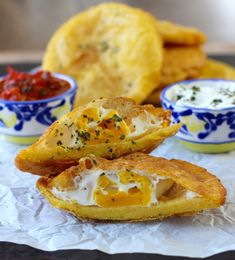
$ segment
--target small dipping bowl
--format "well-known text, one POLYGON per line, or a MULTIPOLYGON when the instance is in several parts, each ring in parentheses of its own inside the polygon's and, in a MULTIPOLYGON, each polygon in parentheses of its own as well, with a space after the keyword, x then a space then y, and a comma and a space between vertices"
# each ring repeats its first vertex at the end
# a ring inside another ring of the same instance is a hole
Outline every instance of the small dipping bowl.
MULTIPOLYGON (((58 119, 63 115, 68 112, 72 110, 76 92, 77 88, 77 84, 75 80, 68 76, 56 73, 52 73, 52 76, 66 81, 70 84, 70 88, 65 92, 57 96, 50 98, 32 101, 12 101, 4 100, 0 99, 0 134, 1 138, 14 143, 21 144, 30 144, 36 141, 51 124, 58 119)), ((0 80, 4 79, 3 75, 0 80)))
POLYGON ((235 149, 235 105, 222 108, 207 108, 178 104, 174 101, 176 89, 179 85, 187 87, 197 86, 201 89, 206 86, 209 87, 224 87, 235 86, 235 81, 214 79, 190 80, 176 83, 164 89, 161 94, 161 101, 164 109, 171 110, 172 114, 171 119, 173 123, 184 123, 176 136, 186 148, 197 152, 208 153, 221 153, 230 151, 235 149))

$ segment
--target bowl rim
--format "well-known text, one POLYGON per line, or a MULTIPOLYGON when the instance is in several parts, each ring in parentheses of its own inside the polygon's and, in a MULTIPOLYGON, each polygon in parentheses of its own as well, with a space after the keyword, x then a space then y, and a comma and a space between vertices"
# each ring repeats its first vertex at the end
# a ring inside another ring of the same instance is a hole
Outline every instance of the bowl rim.
POLYGON ((235 143, 235 140, 230 140, 232 141, 228 140, 217 142, 201 142, 194 139, 193 140, 184 138, 180 136, 175 135, 175 137, 183 141, 197 144, 209 144, 209 145, 213 144, 217 145, 218 144, 222 144, 235 143))
MULTIPOLYGON (((0 99, 0 104, 12 104, 25 105, 42 103, 46 103, 56 101, 73 93, 76 93, 78 86, 77 82, 72 77, 59 73, 53 73, 52 71, 52 75, 57 78, 67 81, 70 85, 70 88, 65 92, 61 94, 54 97, 49 98, 45 99, 36 100, 30 101, 16 101, 0 99)), ((8 75, 2 75, 4 76, 0 76, 0 80, 7 76, 8 75)), ((29 71, 29 73, 34 73, 31 71, 29 71)))
POLYGON ((235 105, 230 107, 213 109, 209 108, 205 108, 195 107, 187 105, 179 105, 175 104, 175 102, 166 98, 166 92, 170 89, 177 85, 182 84, 189 84, 193 82, 230 82, 235 84, 235 80, 220 79, 210 78, 212 79, 207 78, 209 79, 194 79, 181 81, 172 84, 163 89, 160 94, 160 98, 161 102, 165 100, 169 103, 175 107, 191 109, 191 110, 202 111, 215 112, 232 110, 235 109, 235 105))

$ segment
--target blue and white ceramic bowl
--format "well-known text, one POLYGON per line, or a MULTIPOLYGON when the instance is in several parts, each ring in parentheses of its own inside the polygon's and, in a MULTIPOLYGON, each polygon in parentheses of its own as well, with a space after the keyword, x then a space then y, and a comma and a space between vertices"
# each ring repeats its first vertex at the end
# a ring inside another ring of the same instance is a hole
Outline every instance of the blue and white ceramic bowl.
POLYGON ((215 86, 215 84, 223 85, 227 86, 232 84, 235 85, 235 81, 225 80, 209 79, 203 80, 190 80, 177 83, 170 86, 163 90, 161 94, 161 100, 163 108, 166 109, 171 110, 172 114, 172 122, 177 123, 182 122, 183 124, 180 130, 176 135, 186 147, 194 151, 208 153, 217 153, 226 152, 235 149, 235 105, 231 107, 211 109, 182 105, 178 105, 173 101, 169 97, 171 89, 180 84, 185 86, 194 84, 201 87, 208 85, 215 86))
MULTIPOLYGON (((52 75, 60 79, 67 81, 70 85, 70 89, 64 93, 55 97, 41 100, 33 101, 14 101, 0 100, 0 135, 5 139, 12 142, 22 144, 30 144, 36 141, 40 137, 47 127, 51 125, 55 121, 63 115, 68 112, 72 110, 77 87, 76 81, 69 77, 61 74, 53 73, 52 75)), ((1 77, 1 79, 5 77, 1 77)))

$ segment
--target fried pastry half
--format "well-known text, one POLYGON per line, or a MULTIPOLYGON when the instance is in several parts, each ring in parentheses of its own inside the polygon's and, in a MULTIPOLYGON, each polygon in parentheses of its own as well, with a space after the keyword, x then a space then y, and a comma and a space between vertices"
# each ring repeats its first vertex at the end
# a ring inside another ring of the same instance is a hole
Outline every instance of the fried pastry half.
POLYGON ((161 36, 165 45, 180 45, 187 46, 191 45, 198 46, 204 44, 206 41, 206 35, 197 29, 193 27, 188 27, 170 22, 168 21, 158 21, 158 29, 161 36))
POLYGON ((20 170, 36 174, 43 175, 57 174, 72 165, 76 165, 79 159, 90 154, 107 158, 116 158, 129 153, 138 151, 149 152, 161 143, 167 137, 174 135, 180 127, 180 125, 170 125, 170 112, 155 108, 151 105, 138 105, 131 99, 123 97, 115 98, 102 98, 95 100, 84 106, 75 108, 73 111, 67 114, 51 125, 48 129, 38 141, 29 147, 19 152, 15 161, 16 165, 20 170))
POLYGON ((79 162, 79 166, 73 166, 55 177, 41 177, 37 183, 37 187, 44 196, 53 206, 67 211, 82 219, 86 219, 112 221, 142 221, 160 219, 176 215, 191 215, 203 210, 217 207, 223 204, 225 200, 226 190, 217 178, 202 168, 187 162, 179 160, 169 160, 162 158, 158 158, 140 153, 135 153, 130 155, 113 160, 109 160, 92 156, 83 158, 79 162))

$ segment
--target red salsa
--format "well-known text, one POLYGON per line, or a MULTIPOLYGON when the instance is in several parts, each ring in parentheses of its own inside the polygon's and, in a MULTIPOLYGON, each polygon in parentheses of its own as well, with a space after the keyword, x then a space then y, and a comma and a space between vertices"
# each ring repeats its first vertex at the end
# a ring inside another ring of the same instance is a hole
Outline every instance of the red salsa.
POLYGON ((10 67, 8 67, 8 75, 4 79, 0 80, 0 99, 15 101, 29 101, 40 100, 49 98, 57 96, 65 92, 70 88, 70 84, 66 81, 55 77, 49 72, 40 70, 35 73, 31 74, 26 72, 21 72, 17 71, 10 67))

